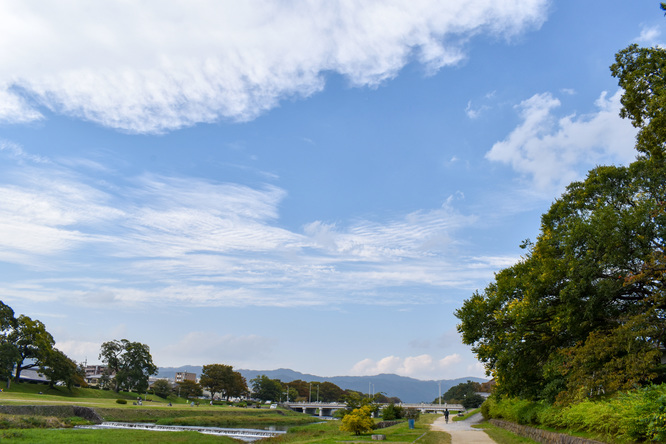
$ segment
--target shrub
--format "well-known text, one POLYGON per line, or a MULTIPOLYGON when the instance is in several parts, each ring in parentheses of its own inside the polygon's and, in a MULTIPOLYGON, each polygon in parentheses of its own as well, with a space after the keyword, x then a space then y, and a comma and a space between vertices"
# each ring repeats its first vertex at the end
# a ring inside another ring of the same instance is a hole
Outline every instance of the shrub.
POLYGON ((396 406, 392 404, 387 405, 382 411, 382 419, 386 421, 391 421, 397 419, 403 418, 404 409, 400 406, 396 406))
POLYGON ((116 403, 119 404, 127 404, 127 400, 123 399, 116 399, 116 403))
POLYGON ((374 422, 370 416, 371 414, 371 410, 368 406, 364 406, 356 409, 344 416, 340 430, 350 432, 359 435, 365 432, 368 432, 372 430, 374 422))

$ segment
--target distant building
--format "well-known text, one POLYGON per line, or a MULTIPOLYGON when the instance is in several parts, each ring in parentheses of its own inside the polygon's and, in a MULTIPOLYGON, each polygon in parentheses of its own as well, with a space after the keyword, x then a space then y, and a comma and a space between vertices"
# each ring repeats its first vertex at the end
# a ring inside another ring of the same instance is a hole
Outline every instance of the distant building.
POLYGON ((196 375, 195 373, 185 372, 176 372, 175 377, 175 382, 178 383, 186 381, 189 381, 196 382, 196 375))
MULTIPOLYGON (((87 365, 85 368, 85 376, 84 378, 87 384, 94 387, 99 385, 100 380, 104 375, 107 370, 107 366, 99 365, 87 365)), ((108 376, 113 376, 113 372, 112 374, 108 376)))
POLYGON ((101 365, 87 365, 85 368, 85 375, 86 377, 96 375, 102 375, 106 369, 108 367, 101 365))

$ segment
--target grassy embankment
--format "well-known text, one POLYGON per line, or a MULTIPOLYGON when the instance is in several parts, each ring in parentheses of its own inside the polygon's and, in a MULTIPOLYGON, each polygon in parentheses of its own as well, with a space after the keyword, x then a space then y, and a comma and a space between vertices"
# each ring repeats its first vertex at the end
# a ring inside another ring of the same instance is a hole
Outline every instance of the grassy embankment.
MULTIPOLYGON (((132 405, 139 395, 131 392, 114 393, 110 391, 77 388, 71 391, 61 387, 50 389, 44 385, 12 383, 10 390, 0 392, 0 405, 75 405, 91 407, 106 420, 141 422, 151 422, 162 424, 251 427, 266 424, 282 424, 289 425, 310 423, 318 419, 300 413, 266 408, 244 408, 228 406, 211 406, 205 403, 192 408, 185 400, 176 397, 165 400, 149 395, 143 406, 132 405), (116 399, 126 399, 128 404, 117 404, 116 399)), ((79 417, 64 418, 29 415, 1 414, 0 419, 0 440, 15 442, 47 442, 51 443, 88 442, 102 443, 133 442, 141 443, 160 442, 238 442, 229 438, 206 435, 194 432, 156 432, 132 430, 91 430, 71 429, 72 426, 87 423, 79 417)), ((356 436, 339 431, 339 421, 329 421, 322 423, 292 427, 286 435, 261 441, 264 443, 329 443, 343 441, 371 441, 372 433, 356 436)), ((446 444, 451 442, 448 433, 429 431, 429 425, 438 415, 424 415, 416 422, 415 429, 409 429, 407 421, 391 427, 374 431, 375 434, 384 434, 389 442, 417 442, 425 444, 446 444)), ((4 389, 5 385, 0 382, 0 387, 4 389)))
MULTIPOLYGON (((295 412, 271 409, 266 406, 259 408, 247 408, 217 405, 211 406, 206 403, 193 407, 184 399, 176 397, 165 399, 148 395, 142 406, 133 405, 139 395, 135 393, 76 388, 70 391, 62 387, 51 389, 42 384, 12 383, 8 391, 5 383, 0 383, 0 405, 18 409, 24 406, 82 406, 92 408, 106 421, 148 422, 169 425, 191 425, 252 428, 264 425, 294 425, 314 422, 316 418, 295 412), (118 399, 126 400, 128 404, 117 404, 118 399)), ((78 417, 49 416, 0 413, 0 440, 10 440, 18 442, 211 442, 235 441, 228 438, 208 436, 193 432, 157 432, 126 430, 72 430, 72 426, 89 424, 89 422, 78 417)))

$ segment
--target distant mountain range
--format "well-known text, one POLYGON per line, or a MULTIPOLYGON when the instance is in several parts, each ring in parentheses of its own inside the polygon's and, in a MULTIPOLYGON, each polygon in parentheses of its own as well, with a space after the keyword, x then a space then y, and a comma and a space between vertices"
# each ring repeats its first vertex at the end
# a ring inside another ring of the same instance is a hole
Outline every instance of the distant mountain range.
MULTIPOLYGON (((390 397, 399 397, 403 402, 410 403, 431 402, 439 396, 439 381, 431 380, 427 381, 390 374, 381 374, 373 376, 346 376, 324 377, 309 374, 305 374, 289 369, 265 370, 258 370, 236 369, 248 382, 260 375, 265 375, 272 379, 278 379, 285 383, 296 380, 324 382, 328 381, 346 390, 353 390, 365 393, 369 393, 369 384, 373 385, 370 389, 373 393, 381 392, 390 397)), ((196 373, 197 377, 201 374, 202 366, 183 366, 178 368, 170 367, 163 367, 159 369, 158 377, 174 378, 176 372, 187 372, 196 373)), ((476 382, 486 382, 486 379, 471 377, 441 380, 441 393, 444 394, 449 388, 469 380, 476 382)))

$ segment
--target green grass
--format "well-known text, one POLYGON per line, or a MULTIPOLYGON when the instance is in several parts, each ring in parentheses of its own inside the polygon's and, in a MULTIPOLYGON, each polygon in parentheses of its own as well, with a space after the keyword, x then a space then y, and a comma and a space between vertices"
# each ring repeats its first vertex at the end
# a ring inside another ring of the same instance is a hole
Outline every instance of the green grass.
POLYGON ((481 411, 481 410, 482 409, 478 408, 468 412, 462 416, 456 416, 458 415, 453 416, 453 421, 460 421, 464 420, 481 411))
MULTIPOLYGON (((144 402, 142 406, 132 405, 131 401, 136 399, 137 393, 107 391, 94 389, 76 388, 71 391, 62 387, 51 389, 44 385, 23 383, 19 384, 12 383, 10 389, 0 393, 0 404, 37 405, 77 405, 93 407, 105 420, 185 425, 259 427, 265 424, 277 425, 281 424, 288 425, 317 421, 318 418, 286 410, 246 408, 203 404, 192 408, 184 399, 172 398, 173 407, 167 406, 168 401, 152 396, 153 402, 144 402), (128 399, 128 405, 117 404, 115 399, 128 399)), ((206 435, 194 432, 159 432, 132 430, 94 430, 53 428, 49 429, 37 428, 23 429, 21 424, 34 422, 34 427, 43 427, 40 422, 48 421, 43 416, 38 420, 16 415, 9 415, 17 425, 13 426, 8 421, 0 432, 0 440, 11 442, 43 442, 56 443, 85 442, 106 443, 131 442, 135 443, 166 442, 238 442, 229 438, 206 435)), ((447 433, 431 431, 428 425, 441 415, 421 415, 414 429, 409 429, 407 422, 359 436, 339 431, 340 421, 335 421, 291 427, 287 434, 263 440, 262 443, 320 443, 372 441, 371 434, 384 434, 387 442, 404 442, 424 444, 450 444, 450 437, 447 433)), ((75 418, 52 418, 60 420, 65 427, 85 422, 75 418)))
POLYGON ((45 442, 52 443, 96 443, 100 444, 137 443, 217 443, 238 444, 239 441, 226 437, 207 435, 195 432, 159 432, 135 430, 111 430, 107 429, 101 430, 75 429, 34 429, 20 430, 13 429, 9 430, 0 430, 0 441, 6 442, 27 443, 45 442))
POLYGON ((410 429, 406 421, 396 425, 357 436, 349 433, 339 431, 340 421, 328 421, 321 423, 291 428, 287 434, 261 440, 262 444, 303 444, 307 443, 376 442, 372 440, 372 434, 381 434, 386 436, 385 442, 394 442, 428 444, 450 444, 451 440, 450 435, 444 432, 431 431, 429 425, 440 415, 422 415, 420 419, 416 421, 414 429, 410 429))
POLYGON ((502 428, 496 426, 488 422, 484 422, 474 427, 482 428, 488 435, 492 439, 499 444, 529 444, 536 443, 536 441, 526 438, 522 437, 502 428))

